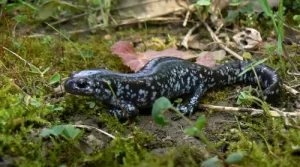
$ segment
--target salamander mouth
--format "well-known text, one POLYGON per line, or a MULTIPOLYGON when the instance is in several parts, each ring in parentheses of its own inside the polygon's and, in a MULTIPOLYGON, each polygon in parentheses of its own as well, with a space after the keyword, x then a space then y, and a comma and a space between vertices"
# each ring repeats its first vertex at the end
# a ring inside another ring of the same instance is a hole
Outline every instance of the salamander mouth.
POLYGON ((84 78, 78 78, 80 79, 73 78, 69 78, 65 83, 64 85, 66 92, 73 94, 80 95, 92 95, 93 93, 93 89, 92 85, 93 85, 88 79, 84 78))

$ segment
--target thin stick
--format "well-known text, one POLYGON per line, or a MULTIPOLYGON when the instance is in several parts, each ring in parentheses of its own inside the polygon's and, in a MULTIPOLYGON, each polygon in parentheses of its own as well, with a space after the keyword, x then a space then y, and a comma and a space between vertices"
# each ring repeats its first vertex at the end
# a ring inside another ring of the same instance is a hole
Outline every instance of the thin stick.
POLYGON ((74 19, 87 15, 89 13, 80 13, 82 14, 75 15, 69 18, 65 18, 54 22, 50 23, 50 25, 54 26, 54 25, 68 21, 74 19))
POLYGON ((183 39, 181 43, 181 45, 185 47, 187 50, 188 48, 188 41, 193 31, 201 25, 198 23, 190 29, 183 39))
POLYGON ((289 85, 283 84, 283 88, 290 93, 294 95, 300 94, 299 93, 299 92, 291 87, 287 86, 289 85))
POLYGON ((201 20, 200 20, 201 22, 206 28, 210 33, 211 36, 214 41, 218 43, 219 46, 229 53, 235 57, 240 60, 243 60, 243 57, 242 57, 227 47, 223 44, 222 43, 222 42, 213 31, 209 26, 208 24, 201 20))
MULTIPOLYGON (((203 104, 201 104, 200 103, 199 108, 204 109, 210 109, 216 111, 234 112, 247 112, 254 113, 252 112, 258 113, 262 113, 265 111, 261 109, 245 108, 233 107, 219 106, 203 104)), ((298 112, 281 112, 284 114, 290 116, 300 116, 300 113, 298 112)), ((279 117, 281 116, 279 112, 274 110, 270 110, 270 112, 271 116, 275 117, 279 117)))
POLYGON ((29 66, 33 66, 36 67, 34 65, 30 63, 26 60, 17 54, 5 47, 3 45, 2 48, 9 52, 20 59, 21 60, 26 64, 28 64, 29 66))
MULTIPOLYGON (((144 19, 130 19, 122 21, 119 24, 107 26, 107 28, 113 28, 122 26, 132 24, 134 24, 147 21, 148 22, 155 21, 159 21, 163 22, 164 21, 168 22, 173 21, 182 21, 182 19, 178 17, 156 17, 158 18, 144 19)), ((106 27, 103 25, 105 24, 99 24, 91 28, 82 29, 70 31, 66 32, 69 34, 73 34, 84 33, 89 31, 93 29, 102 28, 106 27)), ((45 36, 45 34, 32 34, 34 35, 24 36, 22 37, 31 38, 40 38, 45 36)), ((60 33, 54 33, 50 35, 60 35, 60 33)))
POLYGON ((287 74, 296 76, 300 76, 300 75, 299 71, 298 73, 291 73, 288 69, 287 74))
MULTIPOLYGON (((280 114, 284 121, 285 126, 290 128, 299 129, 300 129, 300 126, 294 125, 293 125, 290 123, 286 114, 286 112, 283 112, 277 109, 278 108, 271 107, 272 109, 276 111, 280 114)), ((297 113, 299 113, 298 111, 297 113)))
POLYGON ((185 28, 188 21, 189 15, 190 17, 190 10, 188 10, 186 14, 185 19, 183 23, 183 25, 185 28))
POLYGON ((99 132, 104 134, 113 139, 117 138, 116 137, 109 133, 97 128, 87 125, 73 125, 73 127, 83 128, 91 130, 92 129, 93 129, 99 132))

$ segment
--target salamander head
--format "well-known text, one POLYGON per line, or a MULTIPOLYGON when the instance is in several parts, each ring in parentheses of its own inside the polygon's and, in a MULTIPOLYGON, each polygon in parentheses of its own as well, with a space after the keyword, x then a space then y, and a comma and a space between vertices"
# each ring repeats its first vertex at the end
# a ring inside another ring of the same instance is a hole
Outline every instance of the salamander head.
POLYGON ((100 81, 95 78, 99 78, 106 70, 83 70, 85 71, 77 72, 73 72, 70 77, 70 78, 65 81, 64 86, 66 92, 77 95, 81 95, 92 96, 99 95, 103 93, 101 90, 103 90, 104 87, 107 87, 107 83, 104 83, 104 81, 100 81))

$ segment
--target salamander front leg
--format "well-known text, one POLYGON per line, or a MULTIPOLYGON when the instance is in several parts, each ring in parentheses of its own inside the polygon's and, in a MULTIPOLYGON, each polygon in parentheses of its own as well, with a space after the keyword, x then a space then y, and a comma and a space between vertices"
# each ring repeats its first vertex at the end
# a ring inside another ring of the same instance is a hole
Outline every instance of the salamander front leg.
POLYGON ((135 117, 139 115, 139 111, 137 107, 132 104, 132 103, 124 101, 119 101, 118 107, 117 105, 116 108, 109 110, 109 114, 110 114, 117 117, 120 120, 126 120, 130 118, 135 117))
POLYGON ((185 115, 191 116, 195 110, 195 109, 197 106, 200 100, 200 99, 206 91, 208 89, 202 84, 198 86, 198 87, 192 95, 191 98, 187 104, 181 105, 180 105, 176 108, 185 115))

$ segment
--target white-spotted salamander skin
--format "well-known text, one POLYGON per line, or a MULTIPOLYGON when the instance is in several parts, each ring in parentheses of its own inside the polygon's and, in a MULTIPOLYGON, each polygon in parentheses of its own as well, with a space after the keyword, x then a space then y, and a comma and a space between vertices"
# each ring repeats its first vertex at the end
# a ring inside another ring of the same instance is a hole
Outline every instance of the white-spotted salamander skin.
MULTIPOLYGON (((136 73, 128 74, 120 73, 102 69, 96 70, 86 70, 78 72, 73 72, 64 85, 66 91, 71 94, 93 96, 102 101, 115 107, 109 112, 117 117, 121 120, 130 117, 136 117, 139 113, 139 109, 150 108, 156 99, 163 96, 168 98, 173 99, 182 95, 191 95, 191 98, 187 104, 178 107, 179 110, 186 115, 191 115, 197 106, 201 96, 205 93, 207 89, 214 87, 239 83, 256 84, 255 76, 252 70, 239 77, 239 74, 252 62, 248 61, 234 61, 217 66, 213 68, 209 68, 186 60, 172 57, 160 57, 152 60, 142 69, 136 73), (110 82, 111 87, 115 94, 115 96, 108 85, 110 82)), ((266 65, 257 65, 255 70, 263 90, 263 99, 273 101, 279 93, 281 88, 281 83, 278 74, 266 65)))

